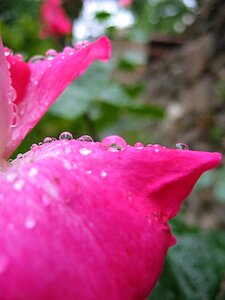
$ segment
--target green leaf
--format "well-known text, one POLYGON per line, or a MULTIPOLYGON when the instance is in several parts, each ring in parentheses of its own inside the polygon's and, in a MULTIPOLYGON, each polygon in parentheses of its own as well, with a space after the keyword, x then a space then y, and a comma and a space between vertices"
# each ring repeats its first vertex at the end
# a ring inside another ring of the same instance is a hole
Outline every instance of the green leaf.
POLYGON ((211 232, 205 233, 202 232, 194 234, 185 234, 182 236, 178 237, 178 243, 174 248, 170 249, 162 275, 160 280, 149 299, 154 300, 173 300, 214 300, 219 290, 220 282, 225 271, 225 233, 221 232, 211 232))

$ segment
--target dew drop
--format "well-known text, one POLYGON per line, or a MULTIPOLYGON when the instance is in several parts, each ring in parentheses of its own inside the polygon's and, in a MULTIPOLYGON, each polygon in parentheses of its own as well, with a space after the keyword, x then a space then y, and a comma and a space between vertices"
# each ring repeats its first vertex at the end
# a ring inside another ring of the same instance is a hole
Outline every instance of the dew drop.
POLYGON ((22 159, 23 158, 23 154, 19 153, 17 156, 17 159, 22 159))
POLYGON ((136 142, 134 146, 135 148, 140 150, 144 148, 144 147, 143 143, 139 142, 137 142, 137 144, 136 142))
POLYGON ((107 172, 105 171, 101 171, 101 177, 103 178, 107 177, 107 172))
POLYGON ((72 140, 73 139, 73 135, 69 132, 62 132, 59 136, 59 140, 72 140))
POLYGON ((85 142, 93 142, 93 140, 91 136, 87 135, 85 135, 81 136, 78 140, 78 141, 85 142))
POLYGON ((58 54, 56 50, 52 49, 48 49, 50 50, 46 51, 45 56, 47 60, 53 60, 56 56, 58 54))
POLYGON ((39 146, 43 145, 43 142, 39 142, 38 144, 39 146))
POLYGON ((68 54, 69 55, 73 55, 75 53, 75 49, 71 47, 65 47, 64 49, 64 53, 68 54))
POLYGON ((14 55, 18 60, 23 61, 23 55, 19 53, 18 53, 14 55))
POLYGON ((43 142, 46 143, 50 143, 54 140, 50 137, 46 137, 43 142))
POLYGON ((22 189, 24 185, 24 181, 21 179, 19 180, 17 180, 14 184, 13 186, 15 190, 21 190, 22 189))
POLYGON ((87 170, 86 173, 88 174, 92 174, 92 170, 87 170))
POLYGON ((13 51, 7 47, 4 47, 4 52, 5 56, 13 55, 13 51))
POLYGON ((12 182, 17 178, 17 174, 15 173, 10 173, 6 175, 6 179, 10 182, 12 182))
POLYGON ((102 140, 102 144, 107 147, 109 151, 115 152, 120 151, 125 149, 127 145, 125 140, 121 137, 116 135, 112 135, 107 137, 102 140))
POLYGON ((36 225, 36 221, 30 216, 28 217, 27 217, 24 224, 27 229, 33 229, 36 225))
POLYGON ((32 63, 34 64, 44 60, 46 58, 44 56, 40 55, 36 55, 32 57, 31 57, 29 61, 27 62, 32 63))
POLYGON ((31 145, 30 149, 32 149, 38 147, 38 145, 34 143, 34 144, 31 145))
MULTIPOLYGON (((11 86, 8 93, 8 99, 9 103, 11 103, 16 99, 17 95, 16 90, 11 86)), ((13 105, 17 107, 15 104, 13 105)), ((14 112, 14 108, 13 106, 13 110, 14 112)), ((17 108, 16 111, 17 113, 17 108)))
POLYGON ((89 41, 85 40, 83 41, 79 41, 81 42, 76 43, 75 48, 76 50, 80 50, 80 49, 84 48, 89 45, 89 41))
POLYGON ((79 150, 80 154, 85 156, 91 154, 92 152, 92 150, 90 149, 84 148, 80 148, 79 150))
POLYGON ((38 173, 38 169, 34 167, 33 167, 29 170, 28 175, 31 177, 33 177, 37 175, 38 173))
POLYGON ((0 275, 2 275, 7 269, 9 265, 9 259, 4 255, 0 254, 0 275))
POLYGON ((10 126, 11 128, 15 128, 17 126, 18 122, 18 115, 14 114, 13 115, 12 124, 10 126))
POLYGON ((189 150, 188 146, 186 144, 182 143, 176 143, 175 147, 177 148, 175 149, 182 150, 189 150))

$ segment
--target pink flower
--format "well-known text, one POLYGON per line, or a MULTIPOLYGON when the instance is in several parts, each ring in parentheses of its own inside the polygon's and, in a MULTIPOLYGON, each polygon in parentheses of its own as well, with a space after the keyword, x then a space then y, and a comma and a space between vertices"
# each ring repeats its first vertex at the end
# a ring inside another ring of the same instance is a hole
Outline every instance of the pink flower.
POLYGON ((133 0, 119 0, 120 5, 123 6, 128 6, 132 5, 133 0))
POLYGON ((0 176, 0 300, 20 300, 24 299, 41 300, 104 300, 138 300, 145 299, 154 286, 159 277, 168 248, 176 242, 171 232, 167 221, 176 215, 183 200, 190 192, 201 173, 220 164, 221 154, 183 150, 169 149, 156 145, 150 145, 146 147, 139 143, 133 147, 126 144, 125 140, 117 136, 106 137, 101 143, 93 142, 87 135, 75 141, 69 133, 63 133, 58 141, 45 140, 43 146, 36 146, 8 166, 3 158, 7 158, 70 81, 82 73, 94 59, 106 60, 111 50, 108 41, 105 37, 77 51, 71 48, 57 55, 50 51, 52 60, 45 59, 34 63, 25 63, 18 58, 10 54, 6 57, 10 65, 10 74, 13 86, 17 93, 17 98, 12 103, 14 93, 10 85, 9 74, 3 51, 0 44, 0 92, 1 109, 0 113, 2 172, 0 176))
POLYGON ((58 37, 59 37, 70 34, 72 31, 72 24, 69 18, 64 10, 62 6, 62 1, 60 0, 43 0, 43 2, 41 8, 41 19, 43 24, 43 28, 41 32, 41 36, 44 38, 49 36, 58 37))

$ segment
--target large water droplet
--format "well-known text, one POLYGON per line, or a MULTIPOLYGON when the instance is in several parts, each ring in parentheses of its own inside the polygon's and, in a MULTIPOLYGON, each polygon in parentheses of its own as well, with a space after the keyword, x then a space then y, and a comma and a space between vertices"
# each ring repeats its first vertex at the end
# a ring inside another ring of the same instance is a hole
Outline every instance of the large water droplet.
POLYGON ((107 137, 102 140, 102 144, 107 147, 109 151, 115 152, 120 151, 125 149, 127 145, 125 140, 121 137, 120 136, 112 135, 107 137))
POLYGON ((62 132, 59 136, 59 140, 72 140, 73 139, 73 135, 69 132, 62 132))
POLYGON ((79 150, 80 154, 84 155, 84 156, 88 155, 92 153, 92 150, 90 149, 84 148, 80 148, 79 150))
POLYGON ((175 149, 182 150, 189 150, 188 146, 186 144, 182 143, 176 143, 175 147, 177 148, 175 149))
POLYGON ((51 60, 55 58, 58 53, 57 52, 57 51, 53 49, 48 49, 50 50, 46 51, 45 55, 46 59, 51 60))
POLYGON ((143 143, 139 142, 137 142, 137 144, 136 142, 134 146, 135 148, 140 150, 144 148, 144 147, 143 143))
POLYGON ((46 137, 43 142, 46 143, 50 143, 54 140, 50 137, 46 137))
POLYGON ((78 141, 85 142, 93 142, 93 140, 91 136, 87 135, 85 135, 81 136, 79 139, 78 137, 78 141))
POLYGON ((46 58, 44 56, 40 55, 36 55, 32 57, 31 57, 29 61, 27 62, 32 63, 37 63, 44 60, 46 58))

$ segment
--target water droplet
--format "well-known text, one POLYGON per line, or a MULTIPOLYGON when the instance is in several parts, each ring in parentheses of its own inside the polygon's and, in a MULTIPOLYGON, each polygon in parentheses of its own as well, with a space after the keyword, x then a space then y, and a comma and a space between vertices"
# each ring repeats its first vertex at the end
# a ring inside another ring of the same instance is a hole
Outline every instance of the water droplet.
POLYGON ((102 140, 102 144, 107 147, 109 151, 115 152, 120 151, 125 149, 127 145, 125 140, 121 137, 120 136, 112 135, 107 137, 102 140))
POLYGON ((58 54, 56 50, 52 49, 48 49, 50 50, 46 51, 45 56, 47 60, 53 60, 56 56, 58 54))
POLYGON ((88 174, 92 174, 92 170, 87 170, 86 173, 88 174))
POLYGON ((9 259, 4 255, 0 254, 0 275, 2 275, 7 269, 9 265, 9 259))
POLYGON ((65 140, 63 139, 68 140, 72 140, 73 139, 73 135, 69 132, 62 132, 59 136, 59 140, 65 140))
POLYGON ((75 49, 71 47, 65 47, 63 52, 69 55, 73 55, 75 53, 75 49))
POLYGON ((76 43, 75 48, 76 50, 80 50, 80 49, 84 48, 90 44, 89 41, 85 40, 83 41, 79 41, 81 42, 76 43))
POLYGON ((103 178, 107 177, 107 172, 105 171, 101 171, 101 177, 103 178))
POLYGON ((140 150, 144 148, 144 147, 143 143, 139 142, 137 142, 137 144, 136 142, 134 146, 135 148, 140 150))
POLYGON ((85 142, 93 142, 93 140, 91 136, 87 135, 85 135, 81 136, 78 140, 78 141, 85 142))
POLYGON ((13 186, 15 190, 21 190, 23 187, 25 183, 24 182, 22 179, 20 179, 16 181, 13 186))
POLYGON ((7 47, 4 47, 4 52, 5 56, 13 55, 13 51, 7 47))
POLYGON ((176 143, 175 147, 177 148, 175 149, 182 150, 189 150, 188 146, 186 144, 182 143, 176 143))
POLYGON ((80 148, 79 150, 80 154, 84 155, 84 156, 88 155, 92 153, 92 150, 90 149, 84 148, 80 148))
POLYGON ((22 159, 23 158, 23 154, 19 153, 17 156, 17 159, 22 159))
POLYGON ((43 142, 46 143, 50 143, 54 140, 50 137, 46 137, 43 142))
POLYGON ((34 143, 34 144, 31 145, 30 149, 32 149, 38 147, 38 145, 34 143))
POLYGON ((18 60, 23 61, 23 55, 19 53, 15 54, 14 57, 16 57, 18 60))
POLYGON ((44 60, 46 58, 44 56, 40 55, 36 55, 32 57, 31 57, 29 61, 27 62, 32 63, 34 64, 44 60))
POLYGON ((6 175, 6 179, 10 182, 12 182, 16 179, 18 175, 15 173, 10 173, 6 175))
POLYGON ((43 145, 43 142, 39 142, 38 144, 39 146, 43 145))
POLYGON ((11 128, 15 128, 17 126, 18 122, 18 115, 14 114, 13 116, 12 123, 10 126, 11 128))
POLYGON ((37 175, 38 173, 38 169, 34 167, 33 167, 29 170, 28 175, 31 177, 33 177, 37 175))
POLYGON ((33 219, 30 215, 29 217, 27 217, 24 224, 27 229, 33 229, 36 225, 36 221, 35 223, 34 217, 33 219))
MULTIPOLYGON (((8 93, 8 99, 9 103, 11 103, 16 99, 17 95, 16 91, 11 85, 8 93)), ((14 106, 16 106, 15 103, 14 106)), ((14 112, 14 107, 13 110, 14 112)), ((17 110, 16 111, 17 113, 17 110)))

